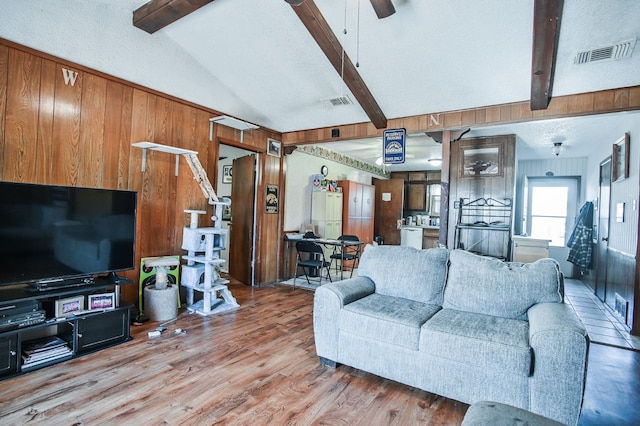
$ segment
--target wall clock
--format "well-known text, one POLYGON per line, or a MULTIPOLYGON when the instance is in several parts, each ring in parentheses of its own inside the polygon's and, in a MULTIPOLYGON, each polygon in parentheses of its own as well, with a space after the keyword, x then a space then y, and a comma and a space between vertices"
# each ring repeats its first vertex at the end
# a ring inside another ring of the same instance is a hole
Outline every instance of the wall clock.
POLYGON ((328 174, 328 167, 325 165, 324 164, 321 168, 321 174, 326 177, 328 174))

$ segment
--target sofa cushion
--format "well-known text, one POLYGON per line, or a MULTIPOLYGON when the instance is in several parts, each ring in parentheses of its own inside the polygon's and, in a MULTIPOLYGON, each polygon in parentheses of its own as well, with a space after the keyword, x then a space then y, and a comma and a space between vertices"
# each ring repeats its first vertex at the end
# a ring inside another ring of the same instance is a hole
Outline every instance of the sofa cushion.
POLYGON ((453 250, 450 254, 450 263, 446 287, 444 293, 443 307, 507 318, 526 319, 527 310, 536 303, 555 302, 562 302, 560 272, 557 262, 551 259, 542 259, 529 264, 503 262, 497 259, 479 256, 462 250, 453 250))
POLYGON ((503 318, 499 317, 449 309, 442 309, 423 325, 420 337, 420 350, 430 355, 469 365, 473 365, 486 370, 490 369, 517 374, 526 377, 530 375, 532 366, 532 353, 529 343, 529 326, 527 321, 503 318))
POLYGON ((380 246, 367 246, 362 255, 358 269, 358 275, 370 278, 375 284, 377 294, 414 300, 428 304, 442 305, 443 292, 447 271, 448 250, 443 248, 437 248, 421 250, 406 246, 398 246, 382 245, 380 246))
POLYGON ((418 350, 421 326, 440 309, 440 306, 427 304, 411 300, 381 295, 375 293, 348 304, 341 310, 339 318, 339 328, 349 333, 358 335, 362 337, 415 350, 418 350))

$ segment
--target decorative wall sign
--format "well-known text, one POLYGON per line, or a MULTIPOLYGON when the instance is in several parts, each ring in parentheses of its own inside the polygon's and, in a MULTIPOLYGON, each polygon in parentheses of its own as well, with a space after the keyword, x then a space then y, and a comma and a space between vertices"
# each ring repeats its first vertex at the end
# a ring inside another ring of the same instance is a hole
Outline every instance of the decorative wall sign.
POLYGON ((630 137, 629 133, 624 133, 626 134, 613 144, 612 165, 612 181, 620 181, 629 177, 630 157, 629 158, 630 141, 630 137))
POLYGON ((391 174, 389 172, 385 172, 382 168, 374 166, 333 151, 314 145, 300 145, 296 147, 296 152, 307 154, 317 158, 322 158, 360 170, 388 178, 391 174))
POLYGON ((266 186, 265 209, 265 213, 273 213, 277 214, 278 212, 279 201, 278 194, 278 189, 279 191, 278 185, 268 184, 266 186))
POLYGON ((383 134, 383 164, 403 164, 405 160, 406 133, 406 129, 402 128, 403 129, 397 129, 385 130, 383 134))
POLYGON ((267 141, 267 154, 278 157, 282 156, 281 155, 281 142, 268 138, 267 141))
POLYGON ((224 165, 223 168, 223 173, 222 182, 228 184, 232 183, 232 165, 224 165))

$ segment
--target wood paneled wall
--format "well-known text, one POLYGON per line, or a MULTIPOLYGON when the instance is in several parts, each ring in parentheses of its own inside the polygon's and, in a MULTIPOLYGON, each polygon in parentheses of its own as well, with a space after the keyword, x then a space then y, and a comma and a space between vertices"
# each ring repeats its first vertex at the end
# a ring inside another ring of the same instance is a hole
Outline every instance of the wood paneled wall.
MULTIPOLYGON (((185 160, 180 160, 179 176, 175 177, 175 156, 162 152, 148 151, 146 172, 141 172, 142 150, 131 146, 134 142, 149 141, 198 151, 200 160, 214 186, 216 182, 219 146, 218 139, 223 137, 226 142, 264 154, 268 137, 281 140, 280 134, 264 128, 245 133, 242 145, 239 131, 219 125, 214 126, 214 142, 209 141, 209 119, 221 113, 174 98, 63 60, 0 39, 0 180, 8 181, 133 190, 138 191, 136 265, 144 257, 184 253, 181 249, 182 229, 188 222, 184 209, 204 209, 212 211, 185 160)), ((280 184, 281 158, 262 155, 258 173, 259 177, 256 276, 256 283, 274 282, 278 277, 278 255, 281 251, 280 231, 283 205, 278 214, 264 214, 265 183, 280 184)), ((125 286, 123 296, 130 301, 137 300, 137 286, 125 286)), ((136 269, 122 274, 137 282, 140 270, 136 269)), ((203 227, 211 224, 204 218, 203 227)))
MULTIPOLYGON (((640 109, 640 86, 633 86, 579 94, 553 97, 547 109, 532 111, 528 100, 519 102, 454 111, 435 112, 414 116, 389 119, 387 125, 388 129, 405 128, 409 134, 427 131, 431 132, 463 129, 467 127, 480 127, 501 124, 524 122, 554 118, 581 116, 636 110, 640 109)), ((372 122, 351 124, 283 133, 283 145, 305 144, 374 137, 382 136, 383 129, 376 129, 372 122), (331 136, 334 129, 339 129, 340 138, 335 138, 331 136)))
MULTIPOLYGON (((501 201, 506 198, 514 200, 515 194, 515 135, 500 136, 460 140, 451 144, 450 165, 450 176, 448 240, 448 248, 455 248, 455 230, 459 209, 454 208, 455 203, 464 197, 466 203, 481 198, 492 198, 501 201), (501 174, 494 176, 487 175, 474 177, 463 177, 463 149, 474 149, 499 146, 501 174)), ((506 232, 487 233, 487 231, 475 231, 474 238, 483 239, 489 247, 485 248, 484 253, 493 253, 496 246, 504 246, 504 250, 496 250, 508 254, 511 246, 506 232)), ((513 210, 510 216, 513 220, 513 210)))

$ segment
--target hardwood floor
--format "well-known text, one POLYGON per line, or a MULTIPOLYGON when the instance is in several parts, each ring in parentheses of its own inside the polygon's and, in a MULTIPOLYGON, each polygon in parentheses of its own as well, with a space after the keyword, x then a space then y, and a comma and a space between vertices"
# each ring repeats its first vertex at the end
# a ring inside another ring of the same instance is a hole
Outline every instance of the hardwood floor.
MULTIPOLYGON (((467 409, 467 405, 344 366, 334 369, 321 367, 315 354, 312 327, 312 306, 313 292, 284 286, 255 288, 233 283, 230 288, 240 304, 240 309, 208 318, 183 312, 159 338, 148 338, 147 334, 159 324, 151 323, 131 327, 134 340, 102 351, 0 382, 0 425, 99 425, 103 424, 170 425, 206 425, 221 424, 282 425, 286 424, 369 425, 391 424, 398 425, 459 425, 467 409), (174 334, 177 327, 186 330, 186 334, 174 334)), ((597 375, 592 365, 595 355, 590 361, 585 407, 588 413, 579 424, 598 424, 598 420, 617 418, 633 424, 638 404, 638 360, 632 368, 612 362, 607 366, 615 372, 597 375), (633 386, 624 388, 611 380, 633 382, 633 386), (608 400, 602 399, 601 392, 608 392, 608 400), (614 408, 609 400, 619 401, 614 408)), ((611 358, 607 352, 597 351, 600 357, 611 358)))
POLYGON ((156 328, 157 322, 132 327, 132 341, 89 355, 0 382, 0 425, 40 424, 63 425, 134 424, 138 425, 289 424, 325 424, 334 425, 357 424, 460 424, 467 409, 466 405, 343 366, 337 369, 321 367, 315 354, 312 326, 312 291, 280 286, 253 289, 239 283, 229 286, 242 308, 208 318, 195 314, 182 313, 159 338, 148 338, 147 333, 156 328), (187 331, 185 335, 175 334, 176 327, 187 331))

